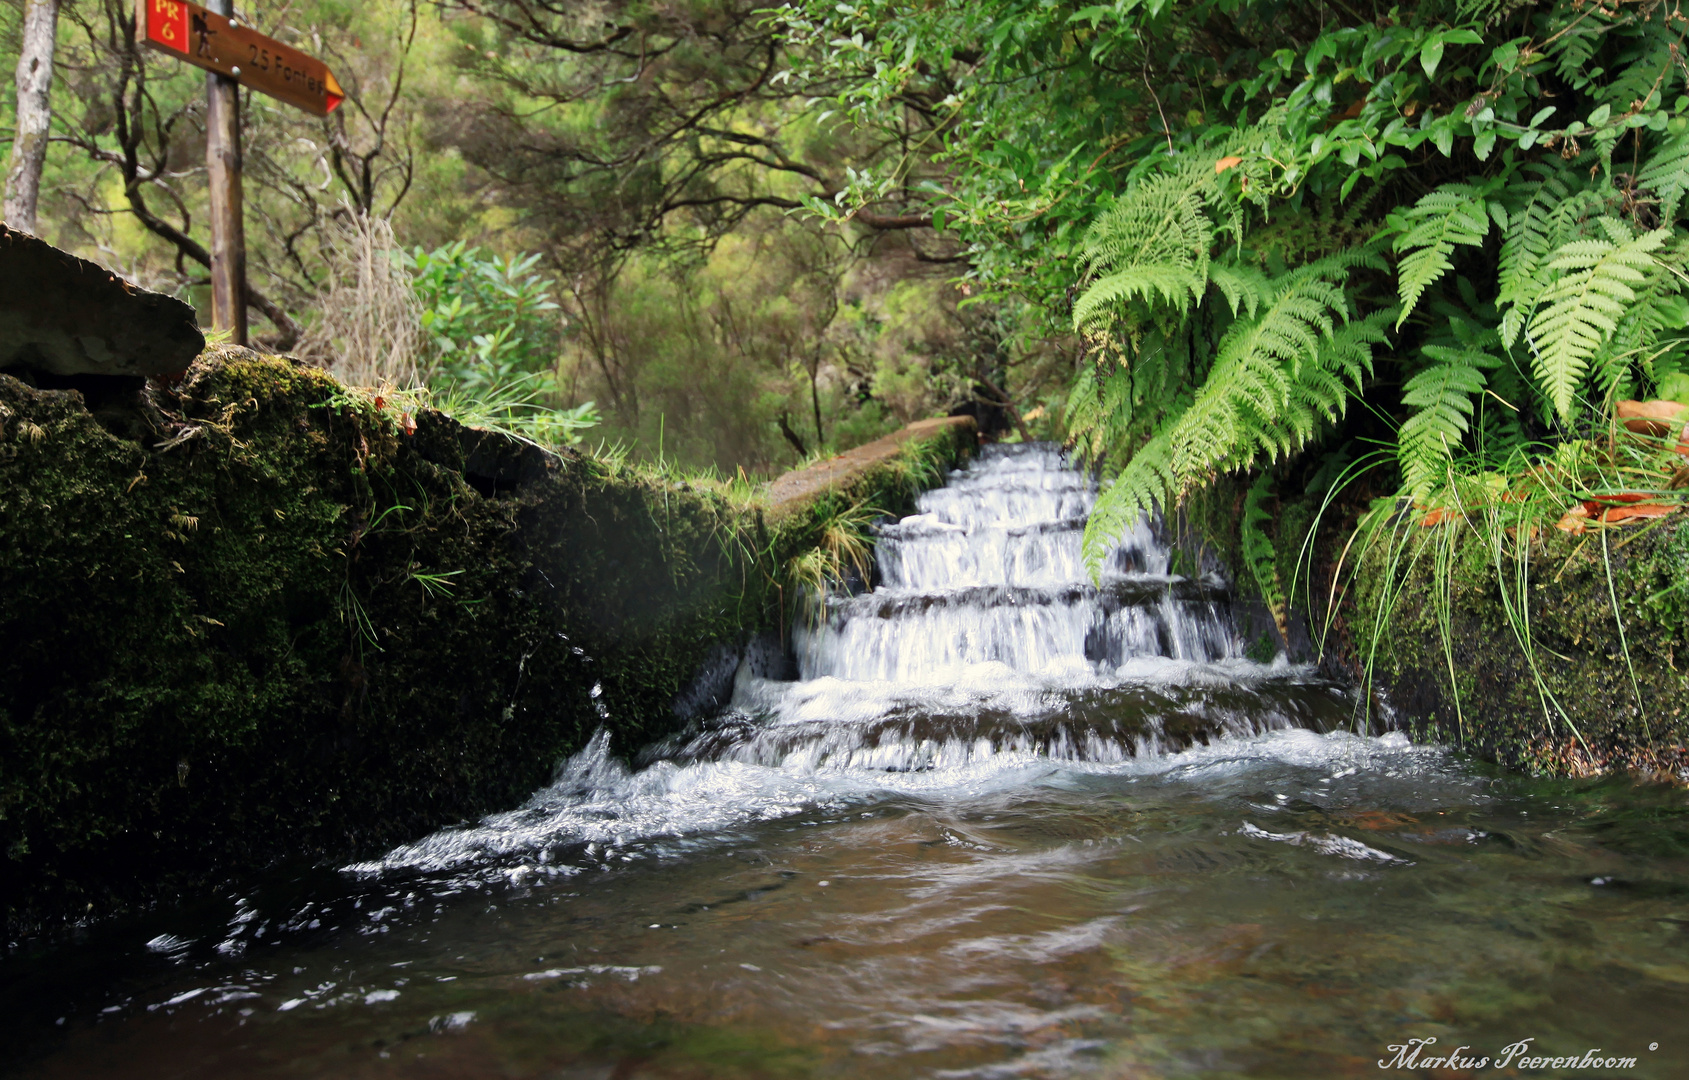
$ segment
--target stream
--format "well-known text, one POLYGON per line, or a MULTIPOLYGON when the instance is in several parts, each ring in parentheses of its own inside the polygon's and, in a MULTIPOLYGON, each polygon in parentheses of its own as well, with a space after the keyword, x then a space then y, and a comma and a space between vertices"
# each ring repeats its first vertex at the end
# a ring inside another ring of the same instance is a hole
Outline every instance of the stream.
POLYGON ((799 678, 768 681, 742 666, 728 710, 625 761, 610 755, 602 732, 522 807, 438 832, 364 864, 275 873, 221 895, 99 926, 76 941, 0 963, 0 1071, 40 1077, 491 1077, 616 1080, 638 1077, 1336 1077, 1380 1074, 1689 1077, 1689 799, 1681 789, 1624 779, 1549 781, 1510 775, 1358 720, 1357 696, 1302 667, 1248 661, 1229 621, 1224 582, 1172 574, 1168 548, 1144 525, 1121 540, 1094 584, 1078 547, 1096 486, 1048 446, 993 447, 878 536, 876 588, 833 598, 792 633, 799 678), (1472 1065, 1438 1070, 1423 1061, 1458 1049, 1472 1065))

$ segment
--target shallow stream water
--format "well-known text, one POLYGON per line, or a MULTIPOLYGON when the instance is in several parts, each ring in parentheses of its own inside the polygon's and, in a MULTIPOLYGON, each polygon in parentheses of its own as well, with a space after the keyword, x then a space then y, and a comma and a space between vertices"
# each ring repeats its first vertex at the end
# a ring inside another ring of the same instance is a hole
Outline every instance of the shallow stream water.
POLYGON ((1488 1067, 1418 1075, 1490 1075, 1505 1046, 1515 1075, 1689 1076, 1689 801, 1680 789, 1627 782, 1542 782, 1500 774, 1398 734, 1356 734, 1354 698, 1303 669, 1245 661, 1225 615, 1223 582, 1170 575, 1166 551, 1145 528, 1126 538, 1092 585, 1077 544, 1094 489, 1046 447, 993 450, 880 537, 878 588, 838 598, 795 638, 801 679, 774 683, 742 670, 730 711, 624 763, 596 739, 523 807, 426 837, 367 864, 269 876, 236 893, 98 928, 82 941, 0 964, 0 1030, 16 1072, 49 1077, 399 1076, 580 1078, 685 1077, 1324 1077, 1378 1075, 1409 1039, 1431 1039, 1418 1060, 1456 1049, 1488 1067), (1521 1069, 1519 1058, 1595 1052, 1635 1067, 1521 1069))

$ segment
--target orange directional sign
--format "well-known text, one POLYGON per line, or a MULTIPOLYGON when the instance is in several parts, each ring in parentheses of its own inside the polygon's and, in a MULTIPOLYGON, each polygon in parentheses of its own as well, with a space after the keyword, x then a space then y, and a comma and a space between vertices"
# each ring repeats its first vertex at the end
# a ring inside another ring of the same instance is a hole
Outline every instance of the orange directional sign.
POLYGON ((136 0, 137 36, 142 43, 200 67, 233 78, 245 86, 323 117, 341 104, 345 94, 326 64, 292 47, 186 0, 136 0))

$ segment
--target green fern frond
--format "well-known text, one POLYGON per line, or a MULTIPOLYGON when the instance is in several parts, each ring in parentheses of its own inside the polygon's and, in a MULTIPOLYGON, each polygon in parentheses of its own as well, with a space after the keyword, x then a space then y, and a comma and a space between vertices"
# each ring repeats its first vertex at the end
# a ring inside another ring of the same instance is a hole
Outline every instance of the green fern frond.
POLYGON ((1185 266, 1158 264, 1136 265, 1098 279, 1088 288, 1075 305, 1073 319, 1076 330, 1090 323, 1104 310, 1122 302, 1139 299, 1149 302, 1159 296, 1181 311, 1200 297, 1207 282, 1194 270, 1185 266))
POLYGON ((1437 362, 1413 375, 1404 388, 1403 403, 1417 410, 1402 426, 1398 434, 1398 459, 1407 488, 1415 498, 1423 498, 1441 481, 1456 449, 1461 446, 1468 432, 1474 409, 1473 397, 1486 389, 1487 379, 1483 369, 1497 366, 1499 362, 1482 351, 1427 345, 1423 352, 1437 362))
POLYGON ((1321 343, 1348 314, 1348 301, 1330 268, 1318 263, 1284 277, 1271 300, 1256 317, 1239 320, 1221 341, 1213 367, 1191 406, 1171 432, 1174 471, 1189 479, 1222 465, 1246 465, 1261 449, 1279 450, 1282 433, 1274 428, 1291 400, 1292 382, 1305 363, 1315 372, 1321 343))
POLYGON ((1639 20, 1634 30, 1646 40, 1633 46, 1634 51, 1621 66, 1615 66, 1617 76, 1600 89, 1594 100, 1607 103, 1615 114, 1631 110, 1633 102, 1645 102, 1644 108, 1657 107, 1663 101, 1670 101, 1680 76, 1674 55, 1681 47, 1674 32, 1670 28, 1670 20, 1639 20))
POLYGON ((1164 298, 1180 311, 1187 310, 1205 291, 1215 230, 1208 213, 1213 187, 1212 177, 1188 166, 1176 172, 1148 179, 1124 191, 1087 231, 1080 254, 1089 273, 1098 277, 1075 304, 1074 323, 1076 330, 1093 321, 1110 305, 1124 300, 1164 298))
POLYGON ((1288 647, 1288 608, 1278 572, 1276 555, 1273 543, 1265 528, 1273 519, 1263 505, 1272 495, 1270 474, 1264 473, 1249 487, 1245 496, 1240 531, 1241 554, 1253 577, 1283 639, 1288 647))
POLYGON ((1503 347, 1510 348, 1527 321, 1543 288, 1539 272, 1554 247, 1552 218, 1554 210, 1566 200, 1571 191, 1563 174, 1552 174, 1543 180, 1513 185, 1509 193, 1514 200, 1499 257, 1497 306, 1503 313, 1500 331, 1503 347))
POLYGON ((1076 379, 1067 399, 1066 420, 1069 439, 1084 461, 1097 461, 1130 431, 1134 410, 1132 373, 1122 365, 1102 370, 1096 365, 1086 365, 1076 379))
POLYGON ((1209 269, 1209 278, 1213 285, 1218 288, 1226 300, 1234 317, 1241 310, 1250 317, 1254 316, 1260 305, 1272 291, 1272 282, 1265 274, 1255 267, 1244 264, 1224 262, 1212 264, 1209 269))
POLYGON ((1171 445, 1165 424, 1149 441, 1135 451, 1112 483, 1102 490, 1089 516, 1082 539, 1082 555, 1088 571, 1094 576, 1099 575, 1102 563, 1119 538, 1145 514, 1154 513, 1177 486, 1176 477, 1171 465, 1171 445))
POLYGON ((1669 226, 1675 222, 1685 193, 1689 188, 1689 136, 1679 136, 1660 146, 1637 175, 1634 186, 1648 192, 1660 200, 1660 223, 1669 226))
POLYGON ((1484 193, 1471 184, 1445 184, 1421 198, 1417 204, 1398 217, 1405 229, 1395 242, 1395 250, 1403 255, 1398 268, 1401 307, 1397 327, 1407 320, 1427 287, 1452 267, 1452 255, 1456 245, 1481 245, 1488 233, 1491 222, 1484 193))
POLYGON ((1558 36, 1558 41, 1547 50, 1549 57, 1555 61, 1556 70, 1562 80, 1581 92, 1592 83, 1590 61, 1607 28, 1602 22, 1596 19, 1576 21, 1558 36))
POLYGON ((1559 247, 1546 267, 1561 274, 1542 295, 1542 307, 1530 323, 1529 337, 1533 352, 1532 367, 1538 381, 1563 421, 1570 422, 1577 387, 1592 357, 1617 330, 1619 321, 1636 298, 1635 287, 1642 284, 1656 263, 1650 253, 1660 248, 1669 236, 1669 230, 1658 229, 1622 243, 1597 239, 1577 240, 1559 247))
POLYGON ((1678 340, 1689 327, 1689 299, 1682 294, 1684 283, 1670 264, 1681 258, 1682 250, 1689 241, 1681 239, 1657 256, 1658 262, 1647 272, 1645 280, 1636 289, 1636 298, 1626 309, 1611 337, 1591 361, 1603 393, 1611 391, 1628 377, 1634 363, 1651 374, 1652 368, 1659 360, 1675 353, 1678 340))
POLYGON ((1590 219, 1604 210, 1603 194, 1592 190, 1574 190, 1571 185, 1574 178, 1567 170, 1529 187, 1530 195, 1526 205, 1513 213, 1500 255, 1497 304, 1503 313, 1500 327, 1501 343, 1510 349, 1531 320, 1553 276, 1547 262, 1560 247, 1584 235, 1590 219))

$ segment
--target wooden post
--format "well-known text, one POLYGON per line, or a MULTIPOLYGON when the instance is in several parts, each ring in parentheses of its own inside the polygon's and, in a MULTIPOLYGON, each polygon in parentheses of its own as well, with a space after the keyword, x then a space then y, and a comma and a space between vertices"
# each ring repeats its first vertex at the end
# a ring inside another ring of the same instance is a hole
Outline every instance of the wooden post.
MULTIPOLYGON (((231 331, 231 343, 246 346, 248 339, 241 158, 239 83, 233 78, 213 72, 207 72, 207 159, 210 194, 212 321, 215 329, 231 331)), ((209 9, 224 16, 232 16, 232 0, 210 0, 209 9)))

